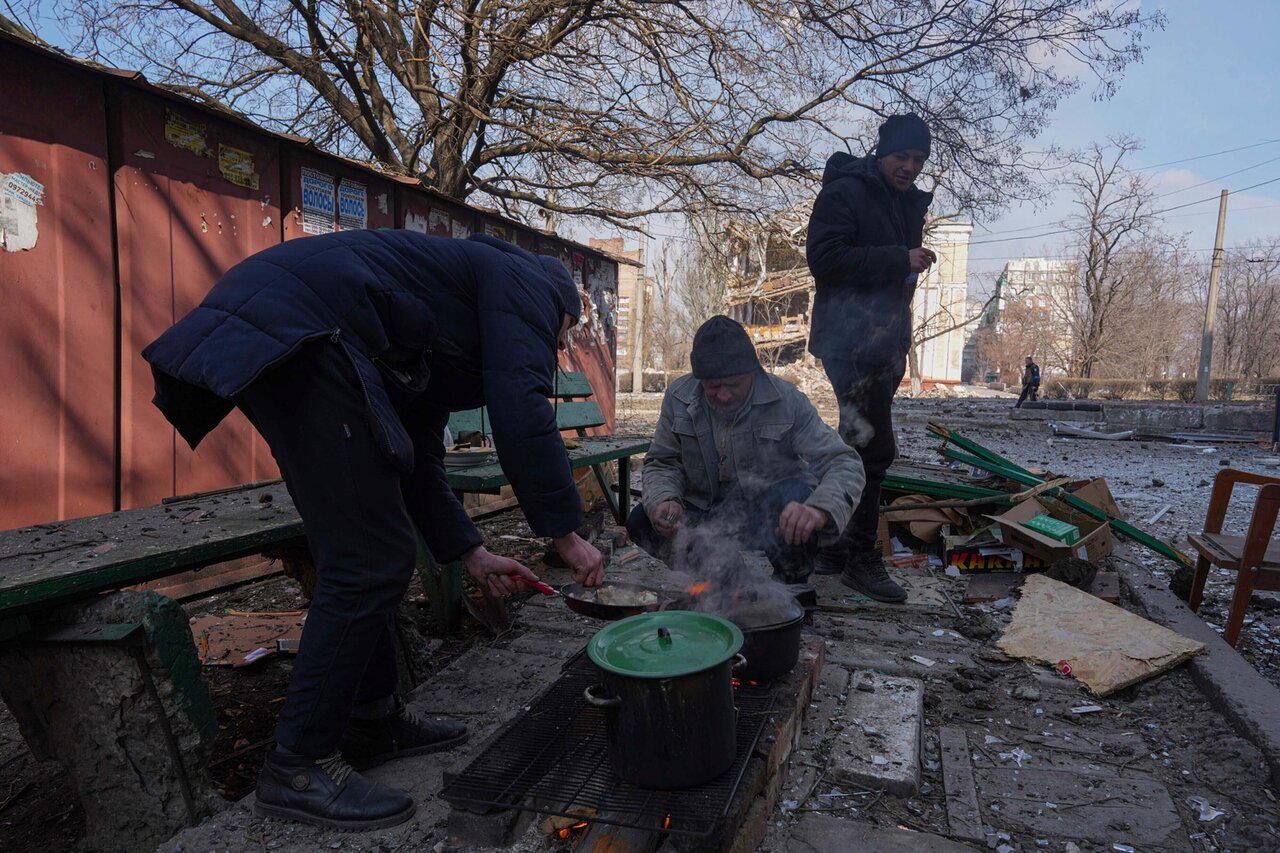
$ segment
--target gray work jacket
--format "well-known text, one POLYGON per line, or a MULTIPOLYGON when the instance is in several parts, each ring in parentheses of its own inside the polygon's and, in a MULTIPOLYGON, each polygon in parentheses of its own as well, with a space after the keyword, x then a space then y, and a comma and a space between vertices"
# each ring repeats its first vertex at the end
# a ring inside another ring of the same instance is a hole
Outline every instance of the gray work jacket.
MULTIPOLYGON (((814 487, 807 504, 828 513, 831 522, 819 533, 823 540, 833 539, 845 528, 861 496, 865 482, 864 468, 857 453, 842 441, 836 431, 821 420, 811 402, 794 385, 761 371, 756 377, 746 408, 734 422, 731 438, 738 486, 747 496, 762 492, 774 483, 787 478, 802 478, 814 487)), ((672 383, 665 394, 655 435, 645 459, 643 479, 643 505, 651 518, 659 504, 673 499, 698 510, 707 510, 722 498, 718 456, 711 419, 713 415, 698 380, 690 374, 672 383)))

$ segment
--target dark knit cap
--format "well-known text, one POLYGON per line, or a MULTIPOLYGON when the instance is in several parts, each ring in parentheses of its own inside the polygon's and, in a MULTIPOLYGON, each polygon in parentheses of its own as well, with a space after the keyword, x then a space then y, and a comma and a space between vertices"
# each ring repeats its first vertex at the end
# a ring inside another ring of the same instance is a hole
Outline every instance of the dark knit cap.
POLYGON ((706 321, 697 331, 694 337, 690 359, 693 375, 700 380, 709 380, 750 373, 760 369, 760 364, 750 337, 741 324, 727 316, 717 315, 706 321))
POLYGON ((551 281, 556 287, 562 301, 564 312, 573 317, 575 323, 580 321, 583 308, 580 291, 561 260, 553 256, 539 255, 538 258, 551 281))
POLYGON ((903 115, 895 115, 888 118, 879 128, 879 137, 876 153, 878 157, 910 149, 922 151, 927 158, 930 153, 931 134, 925 122, 916 114, 910 113, 903 115))

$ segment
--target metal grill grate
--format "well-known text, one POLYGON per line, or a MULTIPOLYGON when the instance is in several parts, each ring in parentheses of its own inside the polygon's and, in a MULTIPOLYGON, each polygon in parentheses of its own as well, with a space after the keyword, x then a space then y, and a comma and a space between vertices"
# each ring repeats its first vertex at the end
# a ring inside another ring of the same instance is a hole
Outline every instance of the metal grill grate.
POLYGON ((709 835, 727 811, 774 703, 775 689, 768 686, 744 686, 736 689, 737 723, 737 758, 728 771, 705 785, 677 791, 655 791, 632 786, 615 775, 608 758, 603 712, 582 700, 584 689, 599 681, 598 669, 581 653, 567 663, 561 676, 461 772, 447 780, 441 796, 458 807, 529 807, 543 813, 579 817, 585 809, 595 813, 591 821, 647 829, 660 829, 669 818, 666 832, 699 837, 709 835))

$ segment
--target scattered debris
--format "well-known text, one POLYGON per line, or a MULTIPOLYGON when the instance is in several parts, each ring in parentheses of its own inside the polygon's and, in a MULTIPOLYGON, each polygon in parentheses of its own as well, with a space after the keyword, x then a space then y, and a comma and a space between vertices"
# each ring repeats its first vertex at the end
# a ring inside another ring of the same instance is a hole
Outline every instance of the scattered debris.
POLYGON ((1198 819, 1203 822, 1211 822, 1224 815, 1224 812, 1211 806, 1208 800, 1202 797, 1188 797, 1187 803, 1198 811, 1198 819))

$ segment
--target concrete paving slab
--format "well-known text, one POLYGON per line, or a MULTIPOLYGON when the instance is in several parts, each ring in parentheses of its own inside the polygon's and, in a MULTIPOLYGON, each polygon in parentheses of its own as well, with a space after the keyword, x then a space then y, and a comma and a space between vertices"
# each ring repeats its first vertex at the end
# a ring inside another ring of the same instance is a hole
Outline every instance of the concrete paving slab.
POLYGON ((957 727, 948 727, 941 728, 940 739, 941 767, 943 776, 949 829, 953 836, 972 841, 985 842, 985 836, 970 756, 970 751, 965 730, 957 727))
POLYGON ((974 847, 931 834, 893 827, 883 827, 822 815, 806 815, 793 828, 788 850, 797 853, 848 853, 852 851, 873 851, 877 853, 971 853, 979 848, 974 847))
POLYGON ((1129 771, 1119 775, 1109 770, 1083 773, 1059 770, 974 767, 981 802, 1006 830, 1021 830, 1042 838, 1046 835, 1109 846, 1117 843, 1134 845, 1143 850, 1186 849, 1181 820, 1166 788, 1157 779, 1129 771))
POLYGON ((951 582, 946 577, 933 577, 926 569, 888 567, 888 572, 909 594, 905 603, 891 604, 874 601, 843 585, 838 575, 814 575, 813 579, 820 605, 845 607, 850 612, 864 611, 873 612, 900 613, 915 611, 928 613, 945 611, 949 615, 953 615, 943 590, 951 582))
POLYGON ((883 789, 897 796, 906 797, 916 794, 919 788, 924 686, 918 679, 890 676, 867 670, 850 672, 850 687, 839 718, 842 725, 831 743, 827 776, 840 784, 876 790, 883 789))

